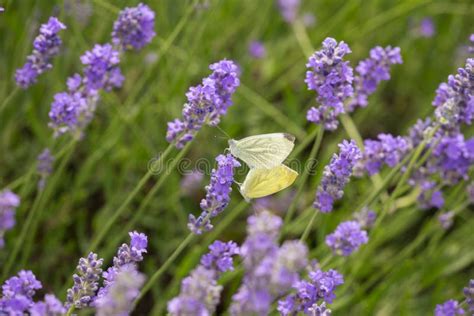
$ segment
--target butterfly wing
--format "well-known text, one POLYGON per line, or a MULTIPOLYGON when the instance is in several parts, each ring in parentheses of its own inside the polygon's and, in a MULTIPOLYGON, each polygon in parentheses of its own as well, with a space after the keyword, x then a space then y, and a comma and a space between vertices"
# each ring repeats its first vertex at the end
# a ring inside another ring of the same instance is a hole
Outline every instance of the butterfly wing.
POLYGON ((249 199, 258 198, 273 194, 282 190, 290 186, 295 180, 298 175, 297 172, 284 165, 280 165, 271 169, 259 168, 250 170, 241 186, 241 192, 245 199, 249 199))
POLYGON ((229 143, 231 154, 245 162, 250 168, 265 168, 269 169, 279 165, 286 159, 293 149, 295 138, 293 135, 284 133, 272 133, 270 134, 265 134, 252 136, 239 140, 230 140, 229 143))

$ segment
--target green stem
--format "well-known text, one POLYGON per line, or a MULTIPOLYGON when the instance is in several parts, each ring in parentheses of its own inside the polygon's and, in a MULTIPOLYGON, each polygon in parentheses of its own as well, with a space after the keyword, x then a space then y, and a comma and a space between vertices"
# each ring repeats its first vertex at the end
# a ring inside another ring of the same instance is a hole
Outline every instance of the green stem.
POLYGON ((66 316, 71 316, 75 309, 75 307, 73 304, 68 310, 66 314, 66 316))
MULTIPOLYGON (((112 227, 116 222, 123 214, 127 209, 127 208, 132 201, 141 190, 148 181, 154 174, 153 168, 149 168, 145 174, 120 206, 109 219, 99 232, 95 239, 93 239, 89 248, 89 252, 91 251, 95 251, 112 227)), ((158 166, 163 165, 164 161, 172 150, 174 145, 170 143, 156 163, 158 166)))
MULTIPOLYGON (((164 175, 155 183, 151 189, 146 195, 140 204, 138 210, 134 214, 130 221, 128 221, 126 226, 121 232, 116 235, 114 242, 110 243, 110 249, 114 249, 119 240, 120 240, 125 236, 127 232, 131 231, 132 229, 143 214, 145 212, 146 208, 152 200, 155 195, 165 182, 168 177, 171 173, 170 171, 174 169, 181 159, 189 150, 191 146, 191 142, 188 142, 175 158, 169 166, 167 166, 164 175)), ((108 248, 103 258, 107 257, 111 251, 108 248)))
POLYGON ((150 279, 141 290, 140 293, 134 302, 132 310, 135 308, 138 303, 159 279, 161 276, 188 245, 192 242, 196 235, 193 233, 189 233, 188 235, 168 258, 162 266, 154 273, 150 279))
POLYGON ((305 229, 300 239, 301 242, 304 242, 308 236, 311 230, 313 224, 319 212, 318 210, 315 210, 313 215, 312 216, 305 229))
POLYGON ((16 95, 20 90, 20 89, 17 85, 4 100, 1 105, 0 108, 0 113, 5 109, 8 104, 16 95))
POLYGON ((287 213, 284 220, 284 226, 287 225, 293 216, 296 209, 297 204, 302 194, 307 180, 309 176, 310 170, 311 172, 314 166, 313 163, 313 159, 316 157, 321 144, 324 133, 324 129, 322 126, 318 126, 318 131, 313 147, 307 160, 307 166, 305 166, 303 173, 300 179, 298 188, 297 192, 290 205, 287 213))
POLYGON ((307 32, 305 27, 303 23, 300 19, 297 19, 292 25, 293 31, 300 47, 305 56, 308 58, 310 57, 314 50, 307 32))

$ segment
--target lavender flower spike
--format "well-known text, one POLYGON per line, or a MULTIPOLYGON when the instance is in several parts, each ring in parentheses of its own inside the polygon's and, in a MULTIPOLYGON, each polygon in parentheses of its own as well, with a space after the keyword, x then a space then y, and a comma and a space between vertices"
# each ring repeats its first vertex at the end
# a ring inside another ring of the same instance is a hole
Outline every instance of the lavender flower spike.
POLYGON ((225 59, 221 61, 210 65, 209 68, 213 71, 211 75, 203 79, 201 84, 190 88, 186 95, 188 100, 183 109, 182 113, 183 119, 176 119, 168 124, 168 128, 166 138, 169 143, 173 143, 178 148, 182 148, 187 143, 193 139, 198 130, 204 125, 216 126, 220 121, 220 117, 226 114, 227 110, 232 104, 231 98, 236 89, 240 85, 239 74, 239 70, 236 64, 232 61, 225 59))
POLYGON ((16 71, 15 78, 17 85, 24 89, 25 89, 37 82, 37 77, 46 71, 52 68, 51 59, 58 54, 62 41, 58 35, 59 31, 66 28, 64 24, 54 17, 50 17, 46 24, 41 25, 39 34, 35 39, 33 45, 34 48, 32 54, 27 57, 27 61, 24 66, 16 71))
POLYGON ((305 81, 309 89, 317 92, 317 102, 321 104, 318 108, 313 107, 308 111, 307 116, 308 121, 318 124, 323 124, 326 130, 335 130, 338 125, 337 116, 344 112, 344 101, 351 97, 353 93, 352 80, 353 82, 353 70, 348 61, 342 61, 345 55, 351 53, 349 46, 342 41, 338 43, 334 38, 327 38, 322 42, 323 47, 321 51, 316 51, 309 59, 307 65, 308 69, 305 81))
POLYGON ((151 41, 156 34, 154 30, 155 22, 155 13, 146 5, 141 2, 138 6, 130 8, 126 8, 120 12, 119 16, 114 25, 112 36, 112 41, 114 45, 119 45, 122 49, 127 50, 133 49, 136 50, 140 50, 151 41))
POLYGON ((210 184, 206 188, 207 193, 206 198, 201 201, 200 206, 202 210, 201 215, 197 218, 190 214, 188 225, 189 229, 196 234, 200 234, 213 228, 210 219, 220 214, 227 206, 230 201, 231 186, 233 182, 234 173, 233 169, 240 166, 240 164, 232 155, 228 154, 226 155, 220 155, 216 157, 217 165, 218 163, 217 169, 212 169, 210 184))
POLYGON ((281 315, 294 315, 299 312, 303 312, 307 315, 313 315, 319 310, 320 314, 315 315, 330 315, 330 311, 326 310, 325 303, 331 303, 335 298, 334 292, 338 286, 342 285, 344 282, 342 275, 335 270, 323 271, 319 269, 309 272, 309 280, 299 281, 292 286, 296 290, 296 294, 291 294, 278 301, 278 307, 277 309, 281 315), (319 306, 317 304, 321 302, 319 306))
POLYGON ((33 300, 36 290, 43 288, 41 284, 36 278, 34 274, 30 271, 23 270, 18 273, 18 276, 14 276, 7 280, 5 282, 2 286, 2 296, 0 299, 0 312, 3 312, 7 315, 24 315, 34 304, 33 300))
POLYGON ((110 287, 108 293, 104 296, 97 299, 95 303, 96 311, 97 311, 96 315, 101 316, 126 316, 130 315, 132 304, 136 297, 139 295, 140 289, 144 283, 145 279, 144 275, 138 272, 133 265, 129 265, 122 268, 118 274, 117 274, 115 282, 110 287))
POLYGON ((33 306, 29 309, 29 313, 33 316, 60 316, 65 315, 67 311, 62 302, 58 299, 52 294, 46 294, 44 300, 45 301, 40 301, 33 304, 33 306))
POLYGON ((15 224, 15 209, 19 206, 20 202, 20 198, 15 194, 9 190, 0 191, 0 249, 4 247, 4 241, 3 237, 5 232, 13 228, 15 224))
POLYGON ((286 22, 290 23, 294 22, 297 18, 298 16, 298 12, 300 5, 300 0, 278 0, 278 6, 281 14, 283 18, 286 22))
POLYGON ((359 223, 355 221, 347 221, 338 225, 334 233, 330 234, 326 237, 326 244, 332 249, 334 253, 344 256, 348 256, 359 248, 363 244, 368 243, 368 238, 366 230, 362 230, 359 223))
POLYGON ((401 64, 402 60, 399 47, 392 48, 390 45, 384 48, 378 46, 370 50, 370 57, 360 62, 356 68, 357 74, 354 79, 354 83, 355 89, 354 96, 348 104, 346 108, 347 112, 352 112, 357 107, 363 107, 367 106, 368 102, 367 100, 369 96, 375 92, 381 81, 385 81, 390 79, 390 66, 396 64, 401 64))
POLYGON ((345 140, 339 145, 340 151, 339 155, 334 154, 329 165, 326 166, 323 173, 323 178, 316 194, 316 198, 313 204, 314 207, 324 213, 332 212, 334 202, 342 197, 344 193, 343 190, 345 186, 349 181, 353 168, 362 155, 354 140, 349 141, 345 140))
POLYGON ((434 312, 435 316, 451 316, 464 315, 465 311, 461 308, 459 302, 454 300, 449 300, 444 303, 440 305, 437 305, 436 308, 434 312))
POLYGON ((38 187, 41 191, 44 187, 47 179, 52 172, 53 171, 52 167, 53 161, 54 163, 54 158, 51 153, 51 151, 47 148, 46 148, 38 155, 37 160, 37 171, 40 176, 40 179, 38 183, 38 187))
POLYGON ((88 306, 95 300, 98 287, 98 283, 102 270, 103 259, 98 259, 97 254, 91 252, 86 258, 80 258, 77 268, 77 274, 73 275, 74 284, 72 288, 67 290, 67 308, 71 308, 71 307, 80 309, 88 306))
POLYGON ((171 316, 192 315, 212 315, 219 301, 222 287, 216 283, 221 273, 233 269, 233 261, 232 256, 240 252, 234 242, 224 243, 220 241, 216 241, 208 248, 211 250, 209 254, 204 255, 201 259, 201 264, 187 277, 182 281, 180 295, 168 302, 168 312, 171 316))
POLYGON ((113 259, 113 266, 108 268, 107 270, 103 272, 104 282, 103 287, 99 289, 97 297, 101 298, 107 296, 110 289, 116 281, 117 275, 124 269, 128 269, 129 265, 136 268, 137 263, 143 261, 143 255, 147 253, 148 239, 145 234, 134 231, 135 232, 129 232, 130 240, 130 244, 125 243, 120 246, 115 257, 113 259))
POLYGON ((474 312, 474 279, 471 279, 469 282, 468 286, 463 289, 463 292, 466 298, 466 302, 469 307, 469 311, 472 312, 474 312))

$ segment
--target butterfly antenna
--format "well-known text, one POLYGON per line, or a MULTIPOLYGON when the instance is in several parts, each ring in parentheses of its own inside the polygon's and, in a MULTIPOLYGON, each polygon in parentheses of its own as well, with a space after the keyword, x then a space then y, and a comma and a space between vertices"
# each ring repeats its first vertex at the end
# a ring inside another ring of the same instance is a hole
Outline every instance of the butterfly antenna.
POLYGON ((221 132, 229 139, 231 139, 231 137, 221 128, 217 125, 215 127, 221 132))

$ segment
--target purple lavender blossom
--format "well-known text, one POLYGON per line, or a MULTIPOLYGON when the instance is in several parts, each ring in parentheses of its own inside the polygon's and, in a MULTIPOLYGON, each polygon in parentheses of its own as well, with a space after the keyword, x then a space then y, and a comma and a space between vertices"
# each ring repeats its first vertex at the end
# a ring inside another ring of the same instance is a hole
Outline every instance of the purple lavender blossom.
POLYGON ((305 81, 309 90, 314 90, 318 95, 316 99, 320 104, 319 108, 313 107, 308 111, 307 116, 308 121, 318 124, 323 124, 326 130, 335 130, 338 125, 337 116, 344 112, 344 101, 353 96, 353 89, 352 85, 353 77, 353 70, 348 61, 342 61, 345 55, 351 53, 349 46, 342 41, 338 43, 334 38, 327 38, 322 43, 323 47, 322 50, 317 51, 310 57, 306 66, 309 70, 306 73, 306 77, 305 81))
POLYGON ((326 242, 327 246, 331 248, 334 253, 340 255, 344 256, 348 256, 358 249, 362 244, 366 244, 368 241, 367 231, 362 230, 359 223, 355 221, 348 221, 340 223, 333 233, 326 236, 326 242))
POLYGON ((440 214, 438 217, 438 220, 442 228, 446 230, 450 228, 452 226, 453 222, 454 212, 451 211, 440 214))
POLYGON ((200 205, 202 212, 198 218, 191 214, 189 216, 188 228, 196 234, 201 234, 205 231, 209 231, 213 227, 210 221, 210 219, 217 216, 226 208, 230 201, 231 188, 233 181, 234 173, 233 169, 240 166, 240 164, 232 155, 228 154, 226 155, 220 155, 216 157, 217 165, 218 163, 217 169, 212 169, 210 184, 206 188, 207 193, 206 198, 201 201, 200 205))
POLYGON ((219 301, 222 287, 216 283, 220 275, 226 271, 233 270, 233 261, 232 257, 240 252, 235 243, 231 242, 225 243, 216 240, 209 248, 211 252, 201 257, 201 264, 191 272, 191 274, 182 281, 180 294, 168 302, 168 313, 173 316, 186 315, 212 315, 219 301))
POLYGON ((240 254, 239 253, 239 249, 236 243, 230 241, 225 243, 218 240, 209 246, 210 252, 201 257, 201 265, 208 269, 213 269, 221 273, 229 270, 233 270, 233 256, 240 254))
POLYGON ((266 55, 266 51, 265 47, 263 43, 259 41, 253 41, 249 44, 248 48, 248 52, 251 57, 255 59, 261 59, 265 57, 266 55))
POLYGON ((37 160, 37 171, 40 176, 40 179, 38 183, 38 187, 40 190, 44 189, 46 182, 47 178, 49 177, 53 170, 53 166, 54 158, 51 153, 51 151, 47 148, 46 148, 38 155, 37 160))
POLYGON ((323 174, 323 178, 320 185, 317 190, 316 194, 316 198, 313 204, 313 207, 325 213, 331 212, 333 208, 333 205, 336 200, 341 199, 344 193, 343 190, 346 184, 348 183, 354 167, 357 162, 361 157, 361 153, 354 140, 349 141, 345 140, 339 145, 340 151, 339 155, 335 154, 331 159, 330 164, 325 167, 323 174))
POLYGON ((435 26, 433 20, 430 18, 425 18, 420 22, 418 31, 420 36, 422 37, 429 38, 433 37, 435 33, 435 26))
POLYGON ((432 104, 436 107, 435 114, 437 121, 445 127, 453 128, 457 128, 461 123, 470 124, 474 116, 474 59, 467 58, 465 68, 459 68, 457 75, 449 75, 447 83, 441 83, 436 92, 436 96, 432 104))
POLYGON ((353 217, 355 221, 357 221, 362 229, 368 229, 372 227, 376 221, 377 215, 374 211, 369 209, 365 206, 361 211, 354 214, 353 217))
POLYGON ((281 14, 283 18, 287 23, 291 23, 295 21, 297 18, 300 5, 300 0, 278 0, 277 4, 281 14))
POLYGON ((469 282, 468 286, 463 289, 464 296, 466 297, 466 302, 469 307, 469 310, 470 312, 474 312, 474 279, 471 279, 469 282))
POLYGON ((416 123, 411 127, 409 131, 409 135, 407 140, 411 143, 411 147, 414 148, 416 147, 425 139, 428 132, 433 127, 433 123, 430 117, 427 118, 423 120, 419 118, 416 123))
POLYGON ((72 288, 67 290, 67 301, 66 308, 83 308, 89 306, 95 300, 98 287, 98 283, 102 270, 103 259, 98 259, 97 254, 91 252, 86 258, 80 258, 77 268, 77 274, 73 275, 74 284, 72 288))
POLYGON ((125 50, 135 49, 133 50, 140 50, 152 40, 156 34, 154 30, 155 22, 155 13, 146 5, 141 2, 138 6, 130 8, 126 8, 120 12, 119 16, 114 25, 112 36, 112 41, 114 45, 118 45, 125 50))
POLYGON ((139 294, 141 288, 145 280, 145 276, 137 271, 135 266, 131 265, 125 265, 118 273, 115 278, 115 282, 111 284, 107 293, 103 296, 97 299, 95 303, 96 311, 96 315, 101 316, 126 316, 130 315, 132 304, 135 299, 139 294))
POLYGON ((364 151, 362 154, 362 158, 356 166, 357 174, 361 174, 362 170, 366 170, 369 175, 372 175, 378 173, 384 164, 385 164, 392 168, 396 166, 403 158, 411 148, 410 143, 402 137, 398 136, 395 137, 389 134, 378 134, 378 140, 371 140, 369 139, 364 141, 364 151))
POLYGON ((191 196, 197 192, 201 189, 201 185, 204 175, 201 171, 197 170, 194 170, 190 173, 185 174, 181 181, 180 185, 183 195, 190 196, 191 196))
POLYGON ((85 83, 88 89, 93 91, 103 89, 106 91, 110 91, 114 88, 118 88, 122 86, 124 79, 118 66, 120 62, 120 56, 119 52, 113 49, 112 45, 108 44, 103 45, 95 45, 91 51, 87 51, 85 54, 81 56, 81 61, 84 66, 85 83))
POLYGON ((271 275, 271 260, 276 258, 278 250, 277 238, 282 224, 281 218, 272 214, 268 211, 264 211, 248 218, 247 223, 247 237, 240 250, 245 270, 245 275, 244 280, 238 291, 232 298, 232 303, 230 307, 230 315, 236 315, 251 314, 264 315, 268 314, 273 298, 269 286, 271 275))
POLYGON ((423 209, 427 209, 434 208, 441 209, 444 205, 444 198, 442 192, 437 187, 436 182, 428 180, 422 180, 419 184, 421 191, 418 197, 418 202, 419 206, 423 209))
POLYGON ((20 198, 15 194, 9 190, 0 191, 0 249, 4 247, 4 241, 3 237, 5 232, 13 228, 15 224, 15 209, 19 206, 20 202, 20 198))
POLYGON ((445 183, 454 184, 462 179, 467 180, 468 178, 468 171, 470 167, 474 162, 474 138, 465 141, 463 134, 459 133, 460 134, 448 135, 441 138, 433 151, 432 158, 428 161, 427 166, 430 173, 439 173, 445 183))
POLYGON ((143 261, 143 255, 147 253, 148 239, 145 234, 134 231, 135 232, 129 232, 130 240, 130 244, 125 243, 120 246, 115 257, 113 259, 113 265, 103 272, 104 283, 103 287, 99 289, 97 297, 100 298, 107 296, 110 289, 116 281, 116 278, 123 269, 129 269, 131 266, 136 268, 136 263, 143 261))
POLYGON ((368 97, 375 92, 381 81, 385 81, 390 79, 390 67, 395 64, 401 64, 402 60, 399 47, 392 48, 390 45, 384 48, 378 46, 370 50, 370 57, 361 61, 356 68, 357 74, 354 79, 354 85, 355 87, 354 96, 348 104, 346 109, 349 113, 353 111, 358 107, 366 107, 368 103, 368 97))
POLYGON ((5 282, 2 286, 2 296, 0 299, 0 312, 4 312, 9 315, 22 315, 27 312, 29 308, 33 306, 33 297, 35 294, 36 290, 43 288, 41 284, 36 278, 34 274, 30 271, 23 270, 18 273, 18 276, 14 276, 7 280, 5 282))
POLYGON ((27 57, 27 61, 24 66, 16 71, 15 78, 17 85, 24 89, 27 88, 36 82, 39 75, 52 68, 51 59, 58 54, 62 41, 58 35, 59 31, 66 28, 64 24, 54 17, 50 17, 47 23, 41 25, 39 34, 35 39, 33 45, 34 48, 32 54, 27 57))
MULTIPOLYGON (((335 298, 335 291, 338 286, 343 284, 344 282, 342 275, 335 270, 323 271, 319 269, 309 272, 309 280, 299 281, 292 286, 296 290, 296 294, 291 294, 278 301, 278 308, 277 308, 281 315, 293 315, 299 312, 303 312, 308 315, 312 315, 310 309, 315 310, 313 306, 321 300, 325 302, 318 306, 322 307, 324 303, 331 303, 335 298)), ((329 314, 321 314, 324 315, 331 315, 329 314)))
POLYGON ((66 314, 66 309, 62 303, 62 302, 57 299, 53 294, 46 294, 44 300, 44 301, 35 302, 29 310, 30 316, 60 316, 66 314))
POLYGON ((332 314, 331 310, 326 307, 326 303, 324 301, 323 303, 319 305, 315 303, 309 308, 308 309, 309 315, 314 316, 331 316, 332 314))
POLYGON ((185 144, 192 140, 203 125, 216 126, 220 121, 220 117, 226 114, 227 110, 232 104, 231 98, 236 89, 240 84, 238 67, 234 62, 225 59, 221 61, 210 65, 209 68, 213 71, 211 75, 203 79, 201 84, 190 88, 186 95, 188 101, 184 106, 182 113, 183 119, 176 119, 168 124, 168 128, 166 138, 169 143, 173 143, 178 148, 183 148, 185 144))
POLYGON ((288 288, 292 286, 295 282, 299 281, 299 274, 308 264, 308 249, 303 243, 297 240, 291 240, 289 241, 285 241, 280 248, 279 248, 275 258, 266 258, 271 261, 270 287, 273 293, 280 295, 282 293, 288 288))
POLYGON ((457 301, 453 300, 449 300, 444 303, 436 306, 436 308, 434 312, 435 316, 451 316, 464 315, 465 311, 461 308, 459 303, 457 301))

